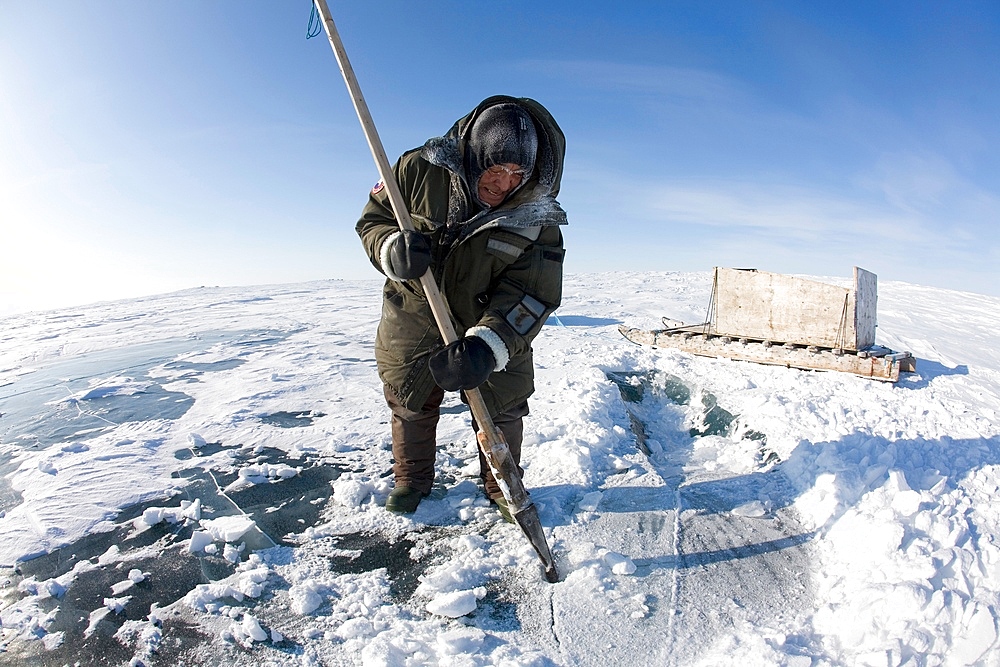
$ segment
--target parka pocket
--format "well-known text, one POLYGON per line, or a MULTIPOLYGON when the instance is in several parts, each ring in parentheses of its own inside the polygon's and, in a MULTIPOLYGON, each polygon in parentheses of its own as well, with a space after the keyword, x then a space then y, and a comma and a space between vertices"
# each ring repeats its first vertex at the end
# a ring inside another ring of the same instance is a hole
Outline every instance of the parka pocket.
POLYGON ((537 293, 538 297, 545 301, 556 304, 560 303, 561 299, 562 275, 562 266, 565 254, 565 250, 561 248, 542 246, 536 246, 531 249, 532 254, 528 282, 537 293))
POLYGON ((494 231, 488 239, 486 246, 486 252, 500 260, 500 268, 504 268, 517 260, 531 244, 530 240, 518 234, 502 231, 494 231))

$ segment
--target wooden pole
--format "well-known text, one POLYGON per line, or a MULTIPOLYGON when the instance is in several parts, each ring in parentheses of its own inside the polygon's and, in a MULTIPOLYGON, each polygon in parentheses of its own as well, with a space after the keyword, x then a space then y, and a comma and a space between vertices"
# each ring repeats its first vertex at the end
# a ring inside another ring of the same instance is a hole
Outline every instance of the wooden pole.
MULTIPOLYGON (((480 391, 476 388, 464 392, 471 411, 480 429, 477 439, 508 502, 512 514, 530 541, 541 559, 547 580, 554 583, 558 578, 554 561, 543 533, 536 508, 522 482, 515 463, 501 432, 496 428, 480 391)), ((415 231, 409 212, 393 173, 373 120, 328 7, 326 0, 314 0, 347 87, 381 178, 385 186, 396 220, 403 231, 415 231)), ((419 280, 445 344, 459 340, 446 303, 429 269, 419 280)))

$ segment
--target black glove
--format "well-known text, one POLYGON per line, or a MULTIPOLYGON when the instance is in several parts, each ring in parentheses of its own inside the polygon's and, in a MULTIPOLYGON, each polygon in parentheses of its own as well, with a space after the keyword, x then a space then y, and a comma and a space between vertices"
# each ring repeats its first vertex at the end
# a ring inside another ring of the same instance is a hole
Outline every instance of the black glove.
POLYGON ((389 262, 389 270, 398 277, 406 280, 420 278, 427 270, 431 262, 431 245, 428 237, 418 232, 403 230, 392 242, 387 255, 389 262))
POLYGON ((437 384, 446 391, 473 389, 485 382, 496 366, 496 360, 490 347, 483 339, 476 336, 468 336, 448 345, 430 356, 428 362, 431 374, 437 384))

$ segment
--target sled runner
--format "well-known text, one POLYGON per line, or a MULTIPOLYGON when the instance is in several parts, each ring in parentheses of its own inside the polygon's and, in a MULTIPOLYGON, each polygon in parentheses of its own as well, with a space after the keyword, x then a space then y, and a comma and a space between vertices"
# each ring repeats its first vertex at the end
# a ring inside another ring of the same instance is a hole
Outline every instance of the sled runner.
POLYGON ((697 355, 727 358, 811 370, 829 370, 847 372, 883 381, 896 382, 902 372, 915 372, 915 358, 908 352, 896 352, 875 344, 877 286, 876 275, 855 266, 853 289, 775 273, 715 267, 713 278, 713 288, 705 323, 690 325, 664 318, 664 329, 649 331, 619 325, 619 331, 632 342, 664 348, 674 348, 697 355))

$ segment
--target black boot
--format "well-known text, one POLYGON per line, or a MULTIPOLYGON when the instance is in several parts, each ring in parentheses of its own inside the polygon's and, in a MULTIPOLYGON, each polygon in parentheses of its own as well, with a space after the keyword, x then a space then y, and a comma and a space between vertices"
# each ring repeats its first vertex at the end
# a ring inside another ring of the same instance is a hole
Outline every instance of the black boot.
POLYGON ((428 495, 414 488, 405 486, 397 486, 391 492, 386 500, 385 507, 388 511, 396 513, 410 514, 414 512, 423 498, 428 495))

